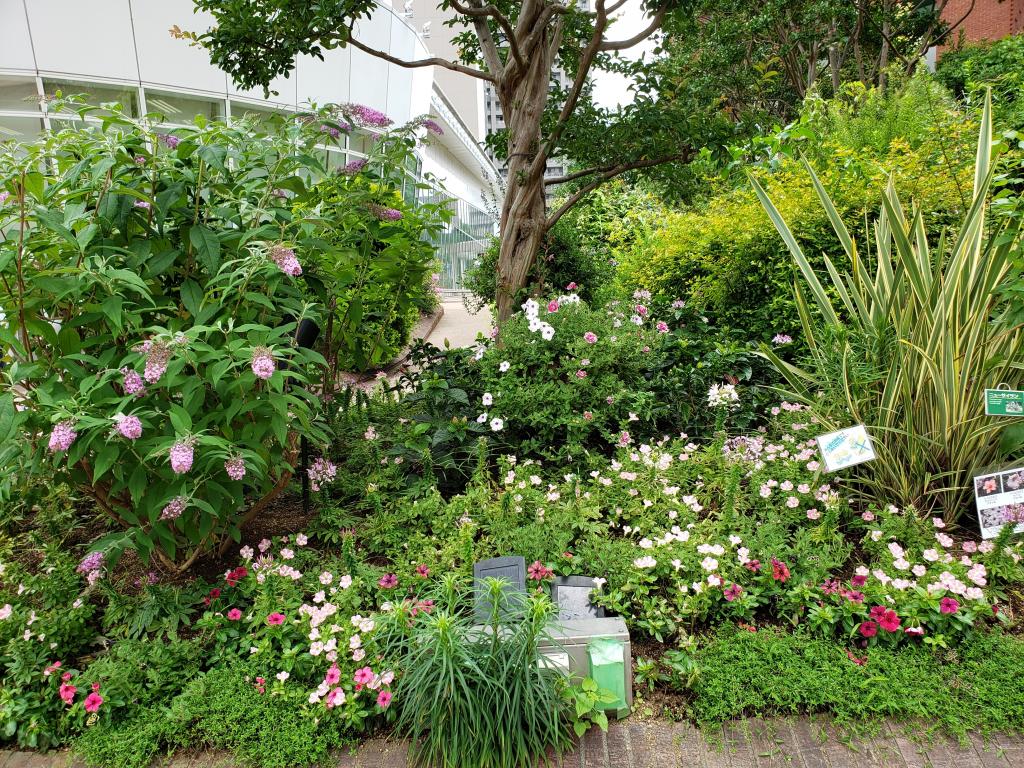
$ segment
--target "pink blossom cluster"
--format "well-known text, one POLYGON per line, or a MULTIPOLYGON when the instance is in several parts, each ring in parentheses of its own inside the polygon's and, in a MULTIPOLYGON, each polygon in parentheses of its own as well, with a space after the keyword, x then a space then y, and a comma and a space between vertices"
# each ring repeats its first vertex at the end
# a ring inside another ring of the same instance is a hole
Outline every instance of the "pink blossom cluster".
POLYGON ((172 470, 177 474, 183 474, 189 472, 193 466, 194 454, 194 442, 191 438, 176 442, 169 451, 170 462, 172 470))
POLYGON ((321 457, 316 459, 308 469, 307 474, 310 480, 312 489, 317 492, 323 487, 333 482, 337 473, 337 467, 326 458, 321 457))
POLYGON ((166 504, 162 510, 159 519, 162 521, 172 521, 180 517, 187 506, 187 497, 179 495, 166 504))
POLYGON ((272 377, 276 369, 275 363, 272 351, 266 347, 257 347, 253 349, 250 365, 254 375, 261 380, 267 380, 272 377))
POLYGON ((277 265, 280 270, 286 274, 291 276, 296 277, 302 274, 302 268, 293 249, 287 247, 282 244, 275 244, 269 249, 268 258, 277 265))
POLYGON ((116 431, 123 437, 129 440, 133 441, 142 436, 143 430, 142 422, 137 416, 131 415, 118 414, 114 417, 115 427, 116 431))
POLYGON ((50 452, 60 452, 67 451, 74 442, 77 437, 77 433, 74 429, 74 421, 67 420, 58 423, 54 426, 51 432, 48 443, 48 448, 50 452))

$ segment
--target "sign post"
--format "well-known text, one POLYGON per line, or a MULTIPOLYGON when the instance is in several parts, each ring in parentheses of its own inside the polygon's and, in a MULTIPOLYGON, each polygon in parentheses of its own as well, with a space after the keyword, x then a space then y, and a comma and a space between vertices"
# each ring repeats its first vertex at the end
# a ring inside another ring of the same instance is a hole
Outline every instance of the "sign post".
POLYGON ((1024 417, 1024 391, 1012 390, 1005 384, 1000 384, 996 389, 985 389, 985 414, 992 416, 1009 416, 1024 417))
POLYGON ((876 458, 871 440, 864 425, 857 425, 848 428, 823 435, 816 438, 827 471, 832 472, 872 460, 876 458))

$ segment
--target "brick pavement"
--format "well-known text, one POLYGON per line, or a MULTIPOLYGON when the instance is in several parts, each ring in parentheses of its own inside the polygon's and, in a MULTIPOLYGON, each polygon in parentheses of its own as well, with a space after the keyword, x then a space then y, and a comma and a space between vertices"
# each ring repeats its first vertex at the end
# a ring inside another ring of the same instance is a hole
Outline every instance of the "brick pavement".
MULTIPOLYGON (((643 721, 633 720, 612 723, 607 734, 593 729, 574 750, 550 761, 551 768, 1024 768, 1024 738, 996 735, 986 742, 974 734, 964 746, 945 738, 917 740, 905 725, 889 724, 872 737, 844 744, 834 727, 826 719, 814 718, 754 719, 730 722, 716 731, 702 733, 689 724, 654 720, 643 721)), ((336 768, 405 768, 408 748, 404 742, 373 738, 351 754, 338 755, 336 768)), ((0 768, 82 768, 83 764, 66 753, 41 754, 22 752, 0 751, 0 768)), ((229 754, 206 752, 160 759, 153 768, 236 768, 229 754)))

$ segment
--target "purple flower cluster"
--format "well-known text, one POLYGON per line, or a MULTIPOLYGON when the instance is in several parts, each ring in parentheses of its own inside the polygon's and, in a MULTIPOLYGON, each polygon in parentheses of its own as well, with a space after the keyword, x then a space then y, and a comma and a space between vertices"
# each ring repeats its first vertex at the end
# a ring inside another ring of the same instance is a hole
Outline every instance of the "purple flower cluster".
POLYGON ((269 254, 269 258, 286 274, 296 277, 302 274, 302 268, 293 250, 280 244, 271 247, 269 254))
POLYGON ((3 205, 9 197, 10 196, 8 192, 4 191, 0 193, 0 205, 3 205))
POLYGON ((318 491, 324 486, 334 481, 337 471, 336 465, 322 457, 315 460, 312 465, 308 468, 307 472, 311 485, 313 491, 318 491))
POLYGON ((52 452, 67 451, 74 442, 77 437, 77 432, 74 431, 74 423, 71 421, 62 421, 55 425, 49 438, 48 449, 52 452))
POLYGON ((349 114, 359 122, 366 126, 382 128, 389 126, 393 122, 386 115, 372 108, 362 105, 351 105, 348 110, 349 114))
POLYGON ((438 123, 431 119, 426 119, 422 121, 422 126, 430 132, 438 136, 444 135, 444 131, 438 123))
POLYGON ((133 415, 128 415, 118 414, 115 418, 116 428, 117 432, 123 437, 133 441, 141 437, 143 431, 142 424, 139 418, 133 415))
POLYGON ((175 520, 181 516, 187 505, 187 499, 183 496, 177 496, 168 503, 163 509, 160 516, 160 520, 165 521, 175 520))
POLYGON ((158 134, 157 138, 169 148, 173 150, 176 149, 181 140, 177 137, 169 134, 158 134))
POLYGON ((172 470, 177 474, 184 474, 191 470, 194 458, 194 446, 192 440, 184 440, 176 443, 172 446, 169 453, 171 466, 172 470))
POLYGON ((251 368, 254 374, 258 379, 267 380, 271 378, 276 369, 275 364, 271 350, 265 347, 257 347, 253 350, 251 362, 251 368))
POLYGON ((402 212, 396 209, 377 204, 372 204, 368 207, 375 217, 383 221, 397 221, 403 218, 402 212))
POLYGON ((85 575, 89 585, 93 585, 101 577, 104 563, 104 552, 94 551, 86 555, 77 567, 76 571, 81 574, 85 575))
POLYGON ((358 158, 348 162, 339 172, 345 175, 354 175, 361 171, 366 165, 368 161, 364 158, 358 158))
POLYGON ((328 133, 331 137, 336 139, 340 137, 341 131, 336 127, 325 124, 321 126, 321 132, 328 133))
POLYGON ((120 369, 123 377, 123 387, 125 394, 132 395, 141 395, 145 390, 145 385, 141 376, 135 370, 125 367, 120 369))
POLYGON ((243 479, 246 474, 246 468, 244 460, 240 457, 232 457, 225 461, 224 466, 226 472, 231 479, 235 481, 243 479))
POLYGON ((146 355, 146 361, 143 375, 146 382, 152 384, 158 381, 167 369, 171 354, 171 348, 165 343, 151 340, 147 340, 141 345, 135 348, 136 351, 146 355))

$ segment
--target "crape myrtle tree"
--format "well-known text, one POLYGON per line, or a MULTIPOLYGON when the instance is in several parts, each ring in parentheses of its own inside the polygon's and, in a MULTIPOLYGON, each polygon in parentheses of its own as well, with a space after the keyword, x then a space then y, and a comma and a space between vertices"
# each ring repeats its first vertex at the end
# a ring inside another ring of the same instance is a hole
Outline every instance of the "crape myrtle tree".
MULTIPOLYGON (((492 83, 508 126, 494 149, 508 161, 508 182, 500 217, 501 240, 496 279, 499 323, 508 319, 520 297, 543 238, 560 217, 593 189, 617 176, 644 172, 668 164, 688 163, 703 148, 722 145, 731 132, 730 122, 723 117, 718 98, 706 98, 678 83, 668 83, 647 60, 629 61, 621 53, 659 36, 663 25, 693 12, 692 0, 643 0, 647 26, 631 37, 614 34, 616 15, 627 0, 594 0, 586 9, 572 0, 441 0, 439 7, 451 12, 459 54, 454 61, 433 57, 406 61, 361 42, 358 21, 371 15, 373 0, 195 0, 198 8, 212 14, 217 24, 195 38, 210 52, 212 61, 245 87, 268 89, 274 77, 290 74, 299 53, 323 58, 322 50, 349 46, 401 67, 441 67, 492 83), (635 83, 633 103, 610 111, 594 104, 589 76, 597 70, 616 71, 632 77, 635 83), (564 176, 544 178, 549 157, 570 157, 576 169, 564 176), (546 188, 568 182, 569 196, 552 210, 546 209, 546 188), (567 87, 555 87, 552 74, 557 65, 567 74, 567 87), (672 98, 659 97, 666 86, 671 86, 672 98)), ((664 53, 658 45, 652 56, 655 60, 664 53)))

